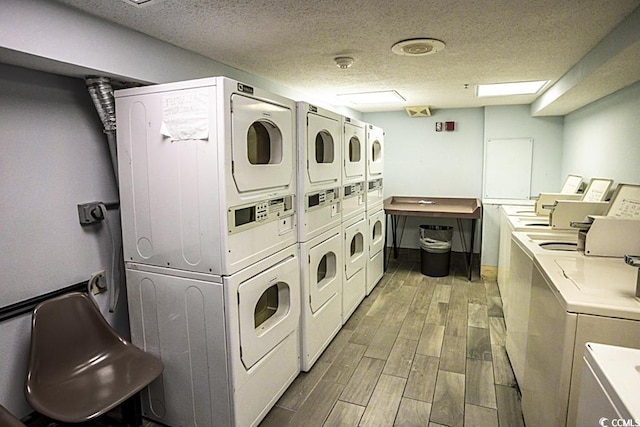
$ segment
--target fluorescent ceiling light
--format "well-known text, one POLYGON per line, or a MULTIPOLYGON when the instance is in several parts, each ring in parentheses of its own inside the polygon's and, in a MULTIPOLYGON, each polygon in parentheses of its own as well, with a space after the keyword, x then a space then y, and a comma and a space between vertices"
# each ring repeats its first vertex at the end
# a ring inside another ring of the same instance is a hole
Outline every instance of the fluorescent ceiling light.
POLYGON ((366 92, 361 93, 341 94, 338 95, 341 99, 354 104, 368 104, 391 103, 404 102, 405 100, 399 93, 394 90, 390 90, 388 91, 366 92))
POLYGON ((478 85, 477 88, 477 97, 506 96, 511 95, 528 95, 537 93, 548 81, 531 81, 529 82, 501 83, 494 84, 478 85))

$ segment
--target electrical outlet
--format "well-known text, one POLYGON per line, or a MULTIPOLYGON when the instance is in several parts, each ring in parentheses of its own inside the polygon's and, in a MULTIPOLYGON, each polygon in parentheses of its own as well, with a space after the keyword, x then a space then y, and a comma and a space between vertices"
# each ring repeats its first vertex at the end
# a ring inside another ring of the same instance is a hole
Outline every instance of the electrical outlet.
POLYGON ((105 270, 101 270, 94 273, 90 276, 89 283, 89 288, 93 295, 96 295, 105 292, 107 289, 107 276, 105 270))
POLYGON ((105 219, 103 210, 100 202, 90 202, 86 203, 77 205, 78 211, 79 221, 82 226, 92 225, 101 221, 105 219))

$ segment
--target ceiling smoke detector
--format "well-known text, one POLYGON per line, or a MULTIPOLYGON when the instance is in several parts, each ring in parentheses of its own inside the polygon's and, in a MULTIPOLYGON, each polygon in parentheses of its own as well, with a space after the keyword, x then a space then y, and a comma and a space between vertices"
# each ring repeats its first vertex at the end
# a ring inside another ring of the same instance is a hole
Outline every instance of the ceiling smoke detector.
POLYGON ((415 38, 417 39, 412 39, 401 41, 393 45, 391 49, 394 54, 406 56, 423 56, 436 53, 444 49, 445 45, 443 41, 427 38, 415 38))
POLYGON ((340 57, 335 57, 334 60, 339 69, 346 69, 352 66, 354 62, 354 58, 350 57, 342 56, 338 56, 340 57))

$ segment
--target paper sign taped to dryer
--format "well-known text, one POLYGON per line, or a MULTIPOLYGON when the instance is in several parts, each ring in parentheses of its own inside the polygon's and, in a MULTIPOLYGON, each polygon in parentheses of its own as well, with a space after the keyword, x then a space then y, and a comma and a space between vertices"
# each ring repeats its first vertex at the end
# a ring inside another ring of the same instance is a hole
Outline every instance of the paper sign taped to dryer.
POLYGON ((209 98, 206 92, 198 91, 187 91, 179 94, 164 96, 162 100, 162 115, 161 134, 169 138, 173 141, 198 140, 206 140, 209 136, 209 98))

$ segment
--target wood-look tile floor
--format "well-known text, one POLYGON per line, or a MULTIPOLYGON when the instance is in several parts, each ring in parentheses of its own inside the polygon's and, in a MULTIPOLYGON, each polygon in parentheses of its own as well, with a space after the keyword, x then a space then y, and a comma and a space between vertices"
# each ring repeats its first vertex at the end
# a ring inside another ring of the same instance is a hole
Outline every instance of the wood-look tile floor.
POLYGON ((486 281, 475 276, 472 282, 467 281, 464 266, 454 262, 451 274, 440 279, 421 275, 419 261, 391 262, 380 283, 363 302, 308 373, 301 373, 261 423, 261 427, 304 426, 483 426, 517 427, 524 426, 516 384, 505 350, 505 327, 498 288, 495 281, 486 281))

